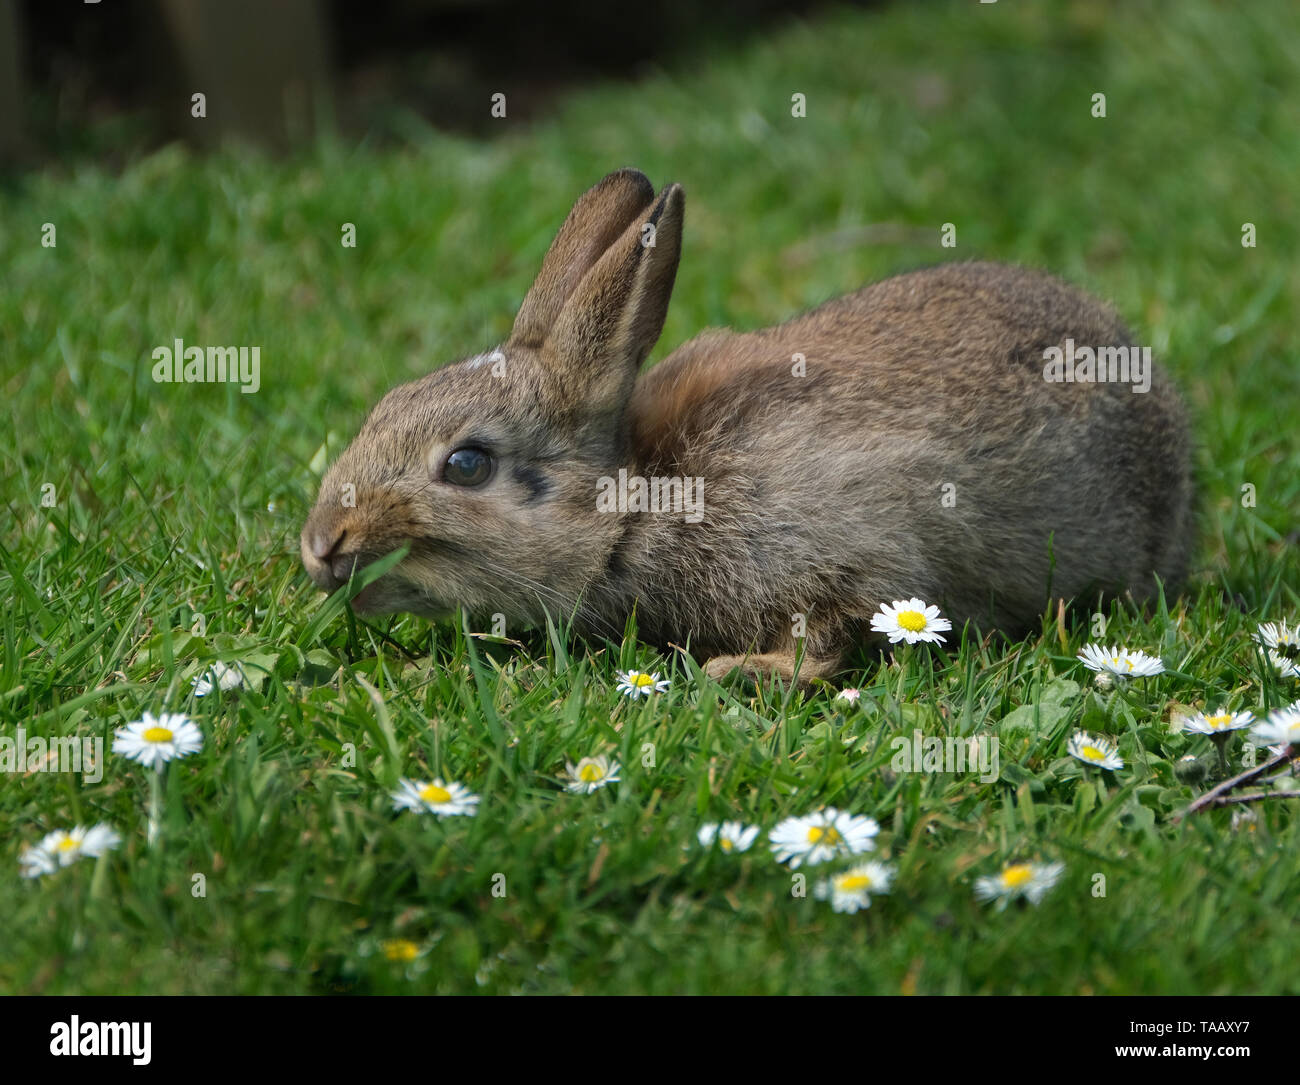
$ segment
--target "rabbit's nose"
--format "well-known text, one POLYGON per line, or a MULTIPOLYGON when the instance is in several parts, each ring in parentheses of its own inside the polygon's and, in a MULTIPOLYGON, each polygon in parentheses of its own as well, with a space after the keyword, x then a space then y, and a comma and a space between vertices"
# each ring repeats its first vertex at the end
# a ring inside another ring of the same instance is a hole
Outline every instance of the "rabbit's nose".
POLYGON ((323 590, 330 591, 341 585, 347 578, 339 579, 333 567, 340 548, 347 534, 346 528, 339 525, 328 525, 319 527, 308 524, 304 529, 301 539, 301 552, 304 565, 312 581, 323 590))
POLYGON ((313 533, 311 543, 311 552, 319 561, 327 563, 336 553, 347 533, 346 528, 338 528, 331 531, 313 533), (333 534, 333 541, 329 541, 333 534))

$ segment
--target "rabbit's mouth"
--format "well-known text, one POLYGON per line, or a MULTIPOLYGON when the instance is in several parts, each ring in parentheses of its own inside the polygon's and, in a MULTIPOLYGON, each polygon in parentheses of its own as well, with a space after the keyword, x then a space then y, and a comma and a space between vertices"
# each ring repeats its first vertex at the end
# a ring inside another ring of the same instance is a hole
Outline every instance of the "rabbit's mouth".
MULTIPOLYGON (((310 524, 303 532, 301 547, 302 559, 311 580, 322 591, 333 592, 343 588, 385 554, 371 550, 346 550, 347 530, 332 532, 311 531, 310 524)), ((348 601, 355 615, 367 618, 398 612, 427 614, 437 610, 421 586, 393 569, 359 589, 348 601)))
POLYGON ((390 572, 369 584, 351 598, 350 604, 357 617, 371 618, 393 613, 409 613, 431 620, 444 618, 454 613, 455 607, 442 604, 417 585, 408 582, 390 572))
POLYGON ((379 597, 381 596, 380 581, 377 580, 368 585, 354 595, 350 601, 350 605, 356 614, 363 617, 374 616, 385 612, 379 597))
POLYGON ((400 583, 390 574, 374 581, 355 594, 349 601, 354 613, 361 617, 375 617, 385 614, 412 610, 413 600, 406 598, 410 593, 403 591, 400 583))

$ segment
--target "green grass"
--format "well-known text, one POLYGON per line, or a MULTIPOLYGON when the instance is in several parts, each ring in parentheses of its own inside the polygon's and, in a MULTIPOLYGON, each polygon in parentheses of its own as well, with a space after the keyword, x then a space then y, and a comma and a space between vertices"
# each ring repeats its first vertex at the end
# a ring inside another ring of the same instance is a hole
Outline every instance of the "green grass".
POLYGON ((1300 11, 1291 3, 1126 3, 906 5, 793 25, 726 55, 684 56, 647 82, 576 93, 549 121, 478 144, 417 129, 392 151, 326 144, 296 162, 161 150, 116 175, 73 163, 30 174, 0 198, 0 349, 6 522, 0 554, 0 731, 106 737, 147 710, 192 712, 206 747, 167 771, 162 842, 146 844, 148 771, 112 754, 97 785, 67 774, 0 774, 0 990, 18 992, 1275 992, 1300 990, 1296 893, 1300 822, 1286 802, 1261 804, 1253 830, 1232 831, 1226 809, 1172 821, 1197 791, 1172 766, 1209 745, 1167 725, 1187 705, 1278 706, 1298 693, 1264 669, 1248 638, 1256 622, 1296 615, 1300 461, 1294 434, 1300 375, 1293 306, 1300 293, 1300 11), (320 449, 336 455, 383 390, 501 339, 558 223, 582 188, 625 163, 688 190, 684 260, 657 359, 707 325, 761 326, 878 277, 946 258, 995 258, 1048 267, 1111 299, 1180 380, 1195 415, 1204 518, 1195 579, 1182 599, 1143 614, 1115 607, 1106 639, 1161 653, 1171 673, 1112 696, 1096 693, 1072 657, 1089 638, 1086 614, 1018 645, 954 639, 951 651, 908 655, 904 669, 864 654, 845 682, 865 691, 852 710, 825 688, 806 695, 717 687, 630 639, 615 645, 512 630, 524 647, 467 640, 458 628, 403 617, 367 625, 324 605, 297 562, 297 532, 314 498, 320 449), (760 846, 740 857, 687 848, 702 821, 734 817, 767 826, 826 804, 874 816, 897 877, 893 893, 854 917, 791 895, 791 875, 760 846), (261 346, 262 389, 152 383, 150 351, 173 340, 261 346), (924 732, 1001 738, 1001 778, 890 772, 890 738, 924 732), (50 828, 112 822, 126 839, 119 851, 35 882, 18 878, 18 851, 50 828), (1040 906, 996 912, 972 899, 972 879, 1017 856, 1064 860, 1067 875, 1040 906), (387 793, 401 775, 458 779, 483 797, 474 819, 392 814, 387 793), (1127 766, 1095 788, 1064 751, 1079 726, 1117 737, 1127 766), (562 792, 563 763, 603 749, 619 757, 623 780, 586 798, 562 792), (245 660, 261 676, 247 688, 193 701, 189 679, 214 659, 245 660), (669 693, 635 704, 615 694, 616 670, 634 665, 672 675, 669 693), (416 964, 391 963, 378 947, 392 937, 420 945, 416 964), (906 228, 892 240, 865 240, 857 229, 879 222, 906 228), (957 224, 958 248, 938 248, 942 223, 957 224), (341 223, 357 224, 358 248, 339 246, 341 223), (789 116, 793 92, 807 94, 808 117, 789 116), (43 222, 57 225, 57 249, 39 246, 43 222), (1089 116, 1093 92, 1107 94, 1107 118, 1089 116), (1258 247, 1241 247, 1241 223, 1256 223, 1258 247))

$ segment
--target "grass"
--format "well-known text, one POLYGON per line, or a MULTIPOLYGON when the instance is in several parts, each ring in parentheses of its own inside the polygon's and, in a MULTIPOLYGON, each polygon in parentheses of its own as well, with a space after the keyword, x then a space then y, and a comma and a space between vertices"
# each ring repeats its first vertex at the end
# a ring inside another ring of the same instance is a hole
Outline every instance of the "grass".
POLYGON ((1300 361, 1294 330, 1300 189, 1300 11, 1289 3, 1128 3, 906 5, 829 15, 720 55, 685 56, 645 82, 576 93, 549 120, 479 144, 406 125, 403 146, 379 151, 327 142, 294 162, 229 152, 203 160, 169 147, 114 175, 77 161, 29 174, 0 197, 0 381, 7 417, 0 488, 8 514, 0 557, 0 732, 105 737, 147 711, 189 711, 205 733, 205 749, 166 771, 161 842, 147 845, 148 771, 110 754, 100 783, 56 773, 0 774, 0 991, 53 993, 522 992, 1232 993, 1298 991, 1295 805, 1264 803, 1252 828, 1233 831, 1226 809, 1172 820, 1201 789, 1174 772, 1185 754, 1212 759, 1208 741, 1170 729, 1171 716, 1220 701, 1261 711, 1298 695, 1263 666, 1248 637, 1258 621, 1296 616, 1300 457, 1294 437, 1300 361), (384 389, 502 339, 554 229, 579 190, 624 163, 687 188, 686 252, 657 359, 707 325, 762 326, 870 280, 945 258, 995 258, 1048 267, 1111 299, 1180 380, 1196 419, 1204 523, 1195 578, 1182 598, 1143 613, 1116 605, 1105 638, 1160 653, 1170 672, 1115 694, 1095 690, 1073 656, 1090 637, 1087 612, 1017 645, 954 635, 948 650, 858 659, 856 708, 817 691, 721 689, 635 641, 581 644, 555 630, 509 631, 522 647, 469 638, 453 623, 357 622, 310 588, 296 554, 322 463, 341 449, 384 389), (733 817, 767 826, 826 803, 880 820, 879 851, 898 867, 894 891, 854 917, 791 894, 791 875, 762 848, 734 857, 688 848, 701 822, 733 817), (150 351, 174 340, 261 346, 262 389, 152 383, 150 351), (893 773, 890 738, 924 733, 999 737, 1000 776, 893 773), (17 852, 49 829, 104 820, 124 835, 119 851, 35 882, 18 878, 17 852), (1017 856, 1063 860, 1067 874, 1040 906, 996 912, 972 899, 972 879, 1017 856), (388 793, 400 776, 458 779, 483 797, 477 817, 440 819, 391 812, 388 793), (1064 752, 1079 726, 1116 737, 1127 766, 1097 787, 1064 752), (588 797, 565 794, 556 779, 565 761, 603 750, 618 756, 623 780, 588 797), (216 660, 243 661, 255 678, 245 688, 194 700, 190 679, 216 660), (616 694, 617 670, 634 666, 672 676, 669 692, 637 703, 616 694), (415 942, 415 961, 388 960, 386 939, 415 942), (860 228, 882 222, 903 228, 873 242, 860 228), (958 248, 938 248, 942 223, 957 225, 958 248), (789 116, 793 92, 807 94, 807 118, 789 116), (56 224, 57 248, 38 244, 44 222, 56 224), (357 225, 356 249, 338 243, 345 222, 357 225), (1257 225, 1258 247, 1240 245, 1244 222, 1257 225), (1089 115, 1096 91, 1107 94, 1107 117, 1089 115))

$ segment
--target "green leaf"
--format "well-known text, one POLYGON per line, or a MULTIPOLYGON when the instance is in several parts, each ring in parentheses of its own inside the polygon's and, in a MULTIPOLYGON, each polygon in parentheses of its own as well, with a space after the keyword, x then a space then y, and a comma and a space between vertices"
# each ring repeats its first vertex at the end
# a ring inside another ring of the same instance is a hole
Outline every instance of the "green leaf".
POLYGON ((1081 689, 1080 685, 1073 680, 1062 678, 1057 678, 1047 683, 1041 692, 1040 697, 1041 702, 1049 702, 1060 704, 1078 695, 1081 689))
POLYGON ((195 655, 204 645, 204 639, 193 634, 187 629, 175 629, 158 633, 149 639, 137 652, 132 665, 132 671, 138 673, 150 671, 165 665, 168 657, 175 659, 195 655), (169 637, 171 642, 170 652, 166 649, 169 637))
POLYGON ((1005 732, 1026 731, 1043 732, 1050 731, 1071 714, 1072 709, 1057 702, 1047 702, 1037 705, 1023 705, 1006 714, 998 723, 999 730, 1005 732))

